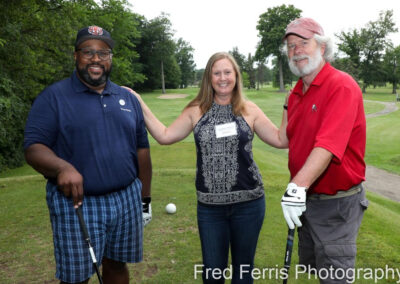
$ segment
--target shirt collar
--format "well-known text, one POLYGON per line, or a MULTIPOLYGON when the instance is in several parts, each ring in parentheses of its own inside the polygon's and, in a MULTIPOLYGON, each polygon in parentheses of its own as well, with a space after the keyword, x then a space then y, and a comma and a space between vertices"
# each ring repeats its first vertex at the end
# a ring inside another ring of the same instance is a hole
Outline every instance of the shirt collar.
MULTIPOLYGON (((329 73, 332 68, 329 62, 327 62, 322 68, 310 85, 310 89, 312 85, 313 86, 318 86, 322 84, 325 80, 329 73)), ((300 78, 296 84, 293 90, 293 93, 302 96, 304 96, 303 89, 303 80, 300 78)))
MULTIPOLYGON (((72 86, 75 92, 79 93, 80 92, 85 92, 94 93, 98 94, 98 93, 91 89, 82 82, 78 77, 76 70, 74 70, 72 76, 72 86)), ((109 95, 115 94, 115 88, 110 79, 107 79, 106 85, 102 93, 104 95, 111 94, 109 95)))
POLYGON ((311 85, 315 85, 318 86, 322 84, 325 80, 327 76, 328 76, 330 72, 329 72, 332 68, 330 64, 331 63, 326 62, 322 69, 320 71, 314 79, 311 85))

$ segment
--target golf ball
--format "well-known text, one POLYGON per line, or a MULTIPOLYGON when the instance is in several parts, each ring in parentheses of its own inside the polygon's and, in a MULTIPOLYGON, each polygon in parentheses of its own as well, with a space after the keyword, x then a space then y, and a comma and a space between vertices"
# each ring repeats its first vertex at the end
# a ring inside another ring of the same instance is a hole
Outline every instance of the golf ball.
POLYGON ((176 208, 175 204, 171 203, 169 203, 168 205, 167 203, 166 209, 165 207, 166 212, 170 214, 174 214, 176 212, 176 208))

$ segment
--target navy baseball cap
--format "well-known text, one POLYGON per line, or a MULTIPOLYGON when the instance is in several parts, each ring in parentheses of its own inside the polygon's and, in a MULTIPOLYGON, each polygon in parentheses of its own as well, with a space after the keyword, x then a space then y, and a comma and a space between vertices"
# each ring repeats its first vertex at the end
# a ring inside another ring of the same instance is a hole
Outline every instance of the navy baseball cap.
POLYGON ((79 45, 86 40, 95 39, 104 41, 112 49, 114 46, 114 42, 109 32, 102 28, 98 26, 90 26, 81 29, 78 31, 75 43, 75 48, 78 48, 79 45))

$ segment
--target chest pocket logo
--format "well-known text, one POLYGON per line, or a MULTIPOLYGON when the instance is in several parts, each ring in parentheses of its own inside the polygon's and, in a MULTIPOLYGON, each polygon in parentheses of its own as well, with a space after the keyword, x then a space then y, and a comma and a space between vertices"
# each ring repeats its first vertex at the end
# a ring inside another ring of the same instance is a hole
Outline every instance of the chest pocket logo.
MULTIPOLYGON (((126 101, 124 99, 120 99, 119 102, 120 106, 124 106, 126 105, 126 101)), ((120 107, 121 110, 127 112, 131 112, 131 109, 120 107)))
POLYGON ((312 106, 312 112, 317 112, 317 107, 314 103, 312 106))

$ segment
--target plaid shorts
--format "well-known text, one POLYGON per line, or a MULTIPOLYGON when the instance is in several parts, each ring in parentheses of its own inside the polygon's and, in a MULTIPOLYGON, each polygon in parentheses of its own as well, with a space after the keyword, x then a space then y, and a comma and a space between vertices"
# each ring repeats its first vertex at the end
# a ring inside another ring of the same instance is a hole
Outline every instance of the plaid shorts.
MULTIPOLYGON (((143 249, 142 245, 143 235, 141 191, 141 181, 137 178, 130 186, 120 191, 100 196, 85 196, 82 205, 82 212, 89 234, 90 240, 94 250, 98 264, 101 264, 103 256, 117 261, 134 263, 142 261, 143 249)), ((46 188, 47 192, 46 197, 53 231, 54 251, 56 263, 56 278, 68 283, 81 282, 91 277, 95 272, 92 260, 77 217, 71 198, 67 198, 59 191, 55 185, 48 183, 46 188)))

